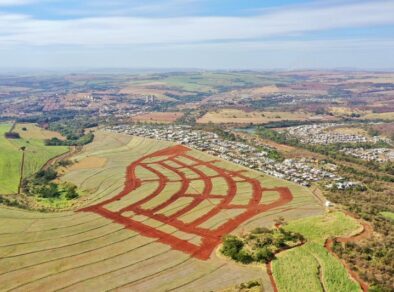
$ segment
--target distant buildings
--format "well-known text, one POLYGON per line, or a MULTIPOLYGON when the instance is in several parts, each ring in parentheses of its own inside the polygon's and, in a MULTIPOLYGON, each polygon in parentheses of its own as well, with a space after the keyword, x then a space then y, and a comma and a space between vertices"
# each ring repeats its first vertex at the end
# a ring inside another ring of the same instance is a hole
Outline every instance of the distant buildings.
POLYGON ((166 126, 158 125, 121 125, 107 128, 107 130, 116 132, 162 140, 166 140, 176 142, 208 153, 249 168, 258 170, 270 175, 297 183, 304 186, 309 186, 313 182, 325 180, 338 182, 344 179, 329 171, 328 171, 311 166, 316 162, 305 158, 299 159, 287 159, 282 162, 276 161, 267 157, 268 152, 257 148, 242 142, 225 140, 220 138, 217 134, 199 130, 194 130, 189 126, 180 126, 170 125, 166 126))
POLYGON ((386 141, 387 140, 380 137, 374 137, 370 138, 366 136, 353 134, 349 134, 332 131, 330 128, 347 125, 345 124, 326 123, 322 124, 303 125, 299 126, 289 127, 281 131, 286 133, 299 139, 301 143, 306 144, 323 144, 321 145, 340 143, 369 143, 367 142, 376 143, 382 140, 386 141))
POLYGON ((368 161, 384 162, 389 161, 394 161, 394 151, 393 149, 385 148, 377 148, 367 149, 360 147, 362 148, 346 148, 339 150, 342 152, 348 155, 368 161))

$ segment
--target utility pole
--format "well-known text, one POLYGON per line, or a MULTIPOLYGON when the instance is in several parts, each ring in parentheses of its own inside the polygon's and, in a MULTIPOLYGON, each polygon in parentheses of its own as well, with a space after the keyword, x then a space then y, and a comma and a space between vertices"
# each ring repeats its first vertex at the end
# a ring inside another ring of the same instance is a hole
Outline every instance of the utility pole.
POLYGON ((24 168, 25 156, 25 152, 26 148, 27 147, 23 146, 19 149, 22 151, 22 156, 20 170, 20 179, 18 187, 18 196, 21 192, 21 188, 23 179, 24 168))

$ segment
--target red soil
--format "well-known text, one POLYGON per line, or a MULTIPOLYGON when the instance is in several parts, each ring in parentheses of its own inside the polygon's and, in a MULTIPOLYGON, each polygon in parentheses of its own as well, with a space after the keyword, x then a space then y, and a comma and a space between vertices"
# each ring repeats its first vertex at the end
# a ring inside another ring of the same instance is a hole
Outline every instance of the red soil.
POLYGON ((269 277, 272 287, 274 291, 274 292, 278 292, 278 290, 275 280, 273 276, 272 267, 272 262, 270 262, 266 264, 267 273, 269 277))
POLYGON ((203 161, 188 154, 189 148, 177 145, 140 158, 127 167, 125 185, 123 190, 113 198, 80 210, 94 212, 113 221, 123 225, 127 228, 136 231, 145 236, 155 238, 160 242, 169 245, 174 249, 187 253, 201 260, 207 260, 216 246, 220 243, 222 237, 237 228, 240 224, 261 213, 286 204, 294 198, 287 187, 263 188, 258 180, 242 175, 242 171, 230 171, 216 166, 213 161, 203 161), (144 198, 116 212, 111 211, 105 208, 106 205, 118 200, 127 195, 132 191, 139 188, 144 181, 159 181, 159 186, 144 198), (154 219, 164 224, 170 225, 180 231, 198 236, 202 239, 200 245, 196 244, 135 220, 122 214, 128 211, 154 219), (182 182, 180 189, 173 194, 170 198, 154 208, 144 209, 142 205, 160 195, 167 183, 173 181, 182 182), (211 199, 221 200, 208 212, 191 222, 185 223, 178 218, 192 210, 204 201, 211 199), (202 224, 222 211, 233 209, 243 209, 242 213, 229 219, 224 223, 214 229, 202 228, 202 224), (243 205, 231 203, 237 193, 237 187, 235 178, 239 181, 250 183, 253 190, 249 202, 243 205), (191 203, 171 215, 165 215, 160 212, 180 198, 192 198, 191 203), (221 194, 211 194, 213 177, 223 177, 227 184, 227 193, 221 194), (198 195, 186 193, 191 180, 201 180, 205 183, 203 191, 198 195), (135 171, 137 166, 143 167, 157 175, 158 179, 149 179, 143 180, 136 177, 135 171), (277 191, 280 195, 279 199, 267 204, 260 204, 263 194, 267 191, 277 191), (178 175, 181 179, 171 180, 153 167, 160 166, 178 175), (218 175, 209 176, 197 168, 200 164, 214 170, 218 175), (199 178, 188 179, 182 169, 186 169, 193 172, 199 178), (194 164, 187 164, 178 158, 186 158, 194 164), (155 158, 154 162, 144 161, 150 158, 155 158), (163 156, 163 160, 157 160, 159 156, 163 156), (179 166, 173 167, 174 163, 179 166))

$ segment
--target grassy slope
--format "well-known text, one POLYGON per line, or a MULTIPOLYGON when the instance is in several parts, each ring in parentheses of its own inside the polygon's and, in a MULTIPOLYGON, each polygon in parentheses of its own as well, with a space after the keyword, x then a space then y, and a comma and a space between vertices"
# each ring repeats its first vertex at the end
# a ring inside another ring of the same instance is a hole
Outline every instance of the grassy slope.
POLYGON ((63 146, 45 146, 43 140, 42 132, 37 129, 37 127, 31 124, 26 125, 28 131, 18 131, 22 138, 20 139, 5 139, 4 134, 6 132, 10 129, 11 125, 9 124, 0 124, 0 193, 16 193, 19 182, 21 155, 20 147, 25 146, 26 150, 24 177, 27 177, 40 169, 44 163, 53 157, 66 152, 68 148, 63 146))
POLYGON ((283 253, 279 255, 277 260, 273 261, 273 271, 278 287, 282 291, 322 291, 322 284, 326 291, 360 291, 359 286, 349 278, 347 272, 340 262, 327 252, 323 245, 326 239, 331 236, 336 236, 348 234, 360 227, 355 220, 339 212, 303 219, 290 222, 285 229, 301 233, 306 237, 308 242, 303 246, 283 253), (321 283, 318 275, 321 274, 321 283))

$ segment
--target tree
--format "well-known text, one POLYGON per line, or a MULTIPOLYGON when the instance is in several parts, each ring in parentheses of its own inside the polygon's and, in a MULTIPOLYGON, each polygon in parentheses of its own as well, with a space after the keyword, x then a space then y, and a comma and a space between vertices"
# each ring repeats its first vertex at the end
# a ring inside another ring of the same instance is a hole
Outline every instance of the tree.
POLYGON ((248 264, 252 262, 253 262, 253 258, 248 252, 244 250, 240 250, 233 259, 240 262, 244 264, 248 264))
POLYGON ((49 183, 49 184, 41 186, 38 190, 41 197, 48 198, 55 198, 60 196, 60 191, 59 193, 57 185, 53 183, 49 183))
POLYGON ((77 192, 77 186, 71 183, 66 183, 64 186, 64 190, 66 194, 66 198, 69 200, 74 199, 79 197, 79 196, 77 192))
POLYGON ((255 255, 255 260, 259 262, 262 262, 267 263, 274 259, 274 253, 266 247, 261 247, 263 248, 259 248, 255 255))
POLYGON ((244 245, 244 243, 239 239, 235 236, 229 235, 224 238, 223 245, 221 249, 221 252, 226 256, 228 256, 235 260, 237 259, 237 256, 239 252, 240 252, 244 245))

